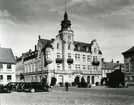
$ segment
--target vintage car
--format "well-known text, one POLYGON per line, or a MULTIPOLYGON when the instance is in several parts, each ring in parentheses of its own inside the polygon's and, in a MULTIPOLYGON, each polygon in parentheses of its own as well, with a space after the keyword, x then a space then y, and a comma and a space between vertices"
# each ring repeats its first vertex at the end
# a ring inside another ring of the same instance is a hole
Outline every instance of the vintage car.
POLYGON ((25 91, 28 91, 33 93, 39 91, 49 91, 49 93, 52 89, 51 86, 44 84, 40 82, 29 82, 31 83, 26 83, 23 87, 24 92, 25 91))

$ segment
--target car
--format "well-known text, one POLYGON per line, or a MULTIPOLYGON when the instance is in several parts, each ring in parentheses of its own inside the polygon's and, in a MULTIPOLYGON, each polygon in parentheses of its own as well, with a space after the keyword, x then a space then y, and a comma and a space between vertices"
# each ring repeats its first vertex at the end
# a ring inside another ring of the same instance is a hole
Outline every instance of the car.
POLYGON ((3 85, 4 84, 0 84, 0 93, 11 93, 11 88, 3 85))
POLYGON ((37 91, 49 91, 49 93, 52 89, 51 86, 43 84, 44 83, 38 82, 32 82, 30 83, 26 83, 23 88, 24 91, 31 91, 29 92, 33 93, 37 91))
POLYGON ((16 90, 16 86, 18 82, 10 82, 4 86, 10 88, 11 91, 15 91, 16 90))

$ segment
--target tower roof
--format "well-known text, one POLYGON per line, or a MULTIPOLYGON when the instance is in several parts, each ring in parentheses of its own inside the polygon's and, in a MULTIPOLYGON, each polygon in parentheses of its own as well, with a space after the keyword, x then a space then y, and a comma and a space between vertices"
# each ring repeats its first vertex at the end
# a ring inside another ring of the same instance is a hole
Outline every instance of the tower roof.
POLYGON ((72 21, 68 20, 68 15, 66 11, 64 15, 64 19, 65 20, 61 21, 61 30, 64 30, 70 28, 71 24, 71 22, 72 21))

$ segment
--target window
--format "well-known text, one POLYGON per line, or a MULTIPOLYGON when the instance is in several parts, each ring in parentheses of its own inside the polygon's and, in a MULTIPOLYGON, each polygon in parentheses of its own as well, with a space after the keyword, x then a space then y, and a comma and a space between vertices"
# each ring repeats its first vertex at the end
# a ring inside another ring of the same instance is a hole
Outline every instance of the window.
POLYGON ((7 64, 7 69, 11 69, 11 64, 7 64))
POLYGON ((60 65, 57 65, 57 70, 60 70, 60 65))
POLYGON ((7 75, 7 80, 11 80, 11 75, 7 75))
POLYGON ((69 43, 68 45, 68 49, 71 49, 71 45, 69 43))
POLYGON ((3 67, 3 64, 0 63, 0 71, 3 67))
POLYGON ((132 76, 132 81, 134 81, 134 76, 132 76))
POLYGON ((88 65, 87 69, 88 67, 88 71, 90 69, 90 65, 88 65))
POLYGON ((68 58, 71 58, 71 53, 68 53, 68 58))
POLYGON ((77 64, 75 64, 75 68, 77 71, 77 64))
POLYGON ((75 59, 77 62, 77 54, 75 54, 75 59))
POLYGON ((69 70, 71 70, 71 65, 69 63, 68 66, 69 70))
POLYGON ((97 61, 97 56, 93 56, 93 61, 97 61))
POLYGON ((71 35, 68 35, 68 39, 71 40, 71 35))
POLYGON ((87 61, 90 62, 90 55, 87 55, 87 61))
POLYGON ((85 55, 83 55, 83 56, 83 60, 85 63, 86 59, 85 55))
POLYGON ((87 69, 86 68, 84 64, 83 66, 83 70, 87 69))
POLYGON ((78 59, 80 62, 80 54, 78 54, 78 59))
POLYGON ((94 47, 94 53, 98 52, 97 51, 96 47, 95 49, 94 47))
POLYGON ((46 54, 46 58, 50 58, 50 51, 47 51, 46 54))
POLYGON ((78 70, 80 70, 80 64, 78 64, 78 70))
POLYGON ((57 58, 60 58, 60 53, 57 53, 57 58))
POLYGON ((4 80, 3 79, 3 75, 0 75, 0 81, 4 80))
POLYGON ((57 49, 59 49, 59 43, 57 43, 57 49))

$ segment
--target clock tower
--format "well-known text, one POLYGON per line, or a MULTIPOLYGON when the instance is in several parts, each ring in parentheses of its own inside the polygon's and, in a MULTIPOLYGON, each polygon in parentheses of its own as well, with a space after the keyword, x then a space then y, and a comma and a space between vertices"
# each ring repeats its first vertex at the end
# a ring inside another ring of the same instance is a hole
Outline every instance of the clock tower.
POLYGON ((63 64, 62 68, 63 67, 62 69, 64 70, 68 70, 68 66, 70 66, 71 69, 71 65, 69 65, 67 61, 69 57, 72 58, 73 58, 74 44, 73 46, 74 37, 73 30, 71 28, 71 22, 72 21, 68 20, 68 15, 66 11, 64 15, 64 19, 65 20, 61 21, 61 30, 59 32, 60 38, 62 41, 62 59, 64 60, 63 64))

